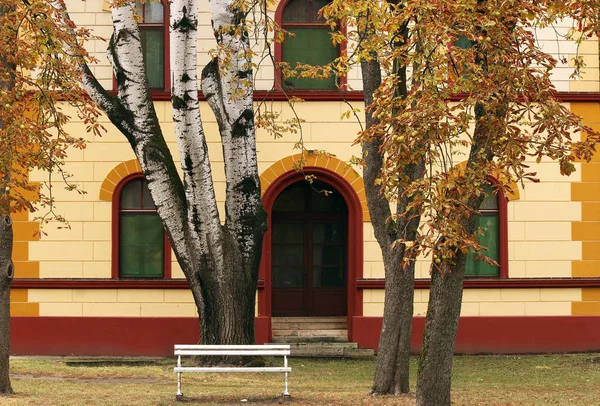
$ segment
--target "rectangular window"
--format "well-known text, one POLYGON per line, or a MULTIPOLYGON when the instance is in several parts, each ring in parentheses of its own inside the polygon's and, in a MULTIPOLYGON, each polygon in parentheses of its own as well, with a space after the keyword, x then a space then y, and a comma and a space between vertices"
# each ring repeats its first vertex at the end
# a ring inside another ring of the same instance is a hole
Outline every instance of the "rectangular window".
POLYGON ((164 257, 164 231, 157 214, 122 213, 120 217, 120 240, 119 265, 121 277, 163 277, 164 257))

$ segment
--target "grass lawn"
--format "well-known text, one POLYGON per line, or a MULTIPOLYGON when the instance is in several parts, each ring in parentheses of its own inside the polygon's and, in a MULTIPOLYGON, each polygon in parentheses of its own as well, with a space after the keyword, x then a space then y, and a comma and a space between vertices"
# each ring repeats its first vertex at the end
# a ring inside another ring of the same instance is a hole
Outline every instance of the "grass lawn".
MULTIPOLYGON (((12 357, 11 362, 11 381, 16 394, 10 397, 0 397, 1 405, 129 405, 246 404, 277 404, 283 387, 283 374, 183 374, 182 388, 186 398, 184 402, 175 402, 176 376, 172 371, 175 359, 120 358, 105 360, 89 358, 12 357)), ((454 358, 453 403, 459 405, 600 405, 600 354, 572 354, 539 356, 459 356, 454 358)), ((374 360, 313 359, 291 358, 290 392, 293 397, 284 403, 303 405, 414 405, 414 393, 401 397, 373 397, 366 395, 373 380, 374 360)), ((416 358, 411 361, 412 389, 416 372, 416 358)), ((268 364, 279 365, 281 361, 268 359, 268 364)))

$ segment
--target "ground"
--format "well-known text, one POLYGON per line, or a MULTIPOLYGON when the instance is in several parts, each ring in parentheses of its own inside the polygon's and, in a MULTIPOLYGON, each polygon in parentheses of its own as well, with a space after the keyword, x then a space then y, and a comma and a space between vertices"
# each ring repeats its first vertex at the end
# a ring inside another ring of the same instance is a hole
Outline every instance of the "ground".
MULTIPOLYGON (((242 404, 278 404, 283 385, 282 374, 184 374, 182 379, 185 402, 175 402, 176 377, 172 370, 175 364, 174 358, 122 358, 100 359, 96 358, 12 357, 11 362, 11 379, 17 395, 0 399, 1 405, 175 405, 200 404, 219 405, 242 404)), ((455 405, 600 405, 600 354, 574 354, 538 356, 455 356, 452 399, 455 405)), ((316 359, 291 358, 290 363, 293 370, 290 376, 290 391, 292 398, 284 403, 303 405, 414 405, 414 395, 410 394, 401 398, 367 396, 374 372, 374 360, 316 359)), ((411 360, 411 375, 415 377, 416 359, 411 360)), ((280 359, 267 362, 277 365, 282 364, 280 359)))

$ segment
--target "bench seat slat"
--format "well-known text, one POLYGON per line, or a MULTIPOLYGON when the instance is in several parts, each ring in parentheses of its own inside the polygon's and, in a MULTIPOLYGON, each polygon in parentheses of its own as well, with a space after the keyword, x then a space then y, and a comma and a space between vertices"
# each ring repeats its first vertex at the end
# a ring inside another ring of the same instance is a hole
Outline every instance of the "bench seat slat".
POLYGON ((291 367, 175 367, 174 370, 175 373, 192 372, 291 372, 291 367))
POLYGON ((290 345, 191 345, 185 344, 187 345, 175 345, 173 349, 178 350, 201 349, 220 349, 224 350, 229 349, 249 350, 256 349, 268 349, 277 350, 290 349, 290 345))
POLYGON ((231 356, 235 356, 239 355, 243 356, 264 355, 269 355, 273 356, 280 355, 290 355, 290 350, 251 350, 253 351, 246 350, 206 350, 176 350, 174 355, 210 355, 231 356))

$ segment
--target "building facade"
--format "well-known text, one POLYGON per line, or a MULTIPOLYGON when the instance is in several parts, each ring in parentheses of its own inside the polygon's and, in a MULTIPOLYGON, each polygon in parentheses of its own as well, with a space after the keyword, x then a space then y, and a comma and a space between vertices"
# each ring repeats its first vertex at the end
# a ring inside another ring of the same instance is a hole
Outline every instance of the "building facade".
MULTIPOLYGON (((68 219, 71 229, 45 229, 42 238, 32 213, 15 214, 14 276, 11 294, 12 353, 19 354, 68 355, 172 355, 172 344, 198 341, 198 319, 193 299, 160 225, 139 166, 126 139, 103 117, 108 132, 100 137, 89 134, 73 112, 68 132, 88 139, 86 149, 69 151, 66 169, 87 194, 69 193, 56 183, 52 189, 58 210, 68 219)), ((334 80, 284 79, 272 64, 265 64, 255 73, 257 107, 277 112, 282 123, 293 116, 285 95, 302 96, 306 101, 295 105, 295 113, 305 121, 302 127, 303 144, 309 151, 326 151, 334 156, 312 153, 298 156, 298 135, 290 134, 276 140, 265 131, 257 131, 257 146, 264 205, 269 215, 269 229, 265 237, 258 290, 255 324, 258 344, 272 341, 272 317, 346 317, 349 340, 364 348, 376 348, 383 313, 384 275, 380 249, 373 235, 361 174, 346 163, 361 150, 352 144, 360 124, 340 117, 351 105, 363 106, 359 70, 353 70, 337 84, 334 80), (302 181, 306 173, 316 175, 320 186, 333 192, 331 198, 324 200, 302 181), (304 174, 295 170, 300 157, 305 161, 304 174), (336 87, 341 84, 349 89, 340 94, 336 87)), ((577 171, 569 177, 560 176, 558 164, 545 160, 530 164, 542 182, 515 186, 513 195, 493 197, 482 214, 489 229, 486 243, 501 267, 488 269, 475 263, 468 269, 456 350, 462 353, 581 351, 600 350, 600 154, 588 163, 576 163, 577 171)), ((594 129, 600 129, 600 81, 598 39, 587 39, 578 48, 549 29, 538 32, 539 41, 548 52, 565 57, 583 56, 587 64, 583 78, 573 81, 569 65, 558 66, 553 77, 562 102, 594 129)), ((273 47, 276 60, 322 64, 344 51, 329 44, 328 30, 315 14, 324 1, 282 0, 270 10, 274 18, 297 36, 273 47)), ((142 37, 146 50, 149 81, 165 138, 177 158, 169 96, 168 35, 168 11, 162 2, 140 5, 142 37)), ((92 28, 95 34, 109 39, 112 32, 111 14, 104 0, 70 1, 66 4, 76 24, 92 28)), ((225 182, 217 123, 205 102, 202 111, 221 214, 224 207, 225 182)), ((416 274, 413 350, 419 350, 428 298, 429 260, 418 260, 416 274)), ((101 61, 91 69, 107 90, 114 88, 113 74, 105 54, 106 43, 100 40, 89 43, 89 50, 101 61)), ((209 59, 208 51, 215 45, 206 3, 199 14, 199 70, 209 59)), ((46 174, 33 172, 29 180, 44 185, 46 174)))

